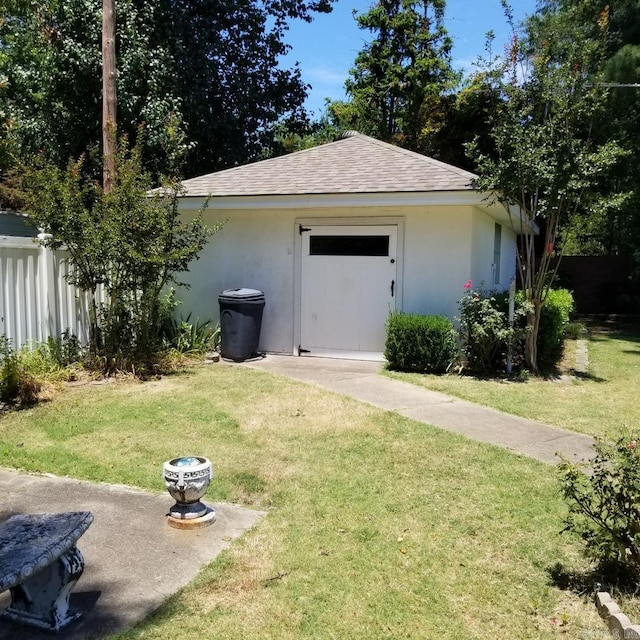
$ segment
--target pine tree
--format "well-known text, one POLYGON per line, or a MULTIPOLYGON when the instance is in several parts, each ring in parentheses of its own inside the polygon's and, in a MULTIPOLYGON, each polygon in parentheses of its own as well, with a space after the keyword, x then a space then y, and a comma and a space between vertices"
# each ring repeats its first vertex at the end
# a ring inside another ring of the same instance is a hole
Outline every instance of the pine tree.
POLYGON ((345 85, 346 90, 351 99, 349 103, 333 103, 330 108, 334 116, 343 127, 349 126, 380 139, 397 143, 414 150, 428 151, 430 139, 443 123, 443 98, 457 83, 459 78, 451 66, 451 42, 443 23, 445 6, 444 0, 382 0, 369 11, 357 17, 359 27, 376 35, 356 57, 355 64, 345 85))

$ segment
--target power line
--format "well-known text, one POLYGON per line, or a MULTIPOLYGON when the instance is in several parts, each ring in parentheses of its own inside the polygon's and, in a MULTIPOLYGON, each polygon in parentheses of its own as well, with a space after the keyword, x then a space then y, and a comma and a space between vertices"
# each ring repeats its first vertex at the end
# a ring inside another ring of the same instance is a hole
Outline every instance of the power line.
POLYGON ((640 88, 640 83, 595 83, 593 84, 586 84, 585 86, 590 87, 599 86, 597 87, 614 88, 640 88))

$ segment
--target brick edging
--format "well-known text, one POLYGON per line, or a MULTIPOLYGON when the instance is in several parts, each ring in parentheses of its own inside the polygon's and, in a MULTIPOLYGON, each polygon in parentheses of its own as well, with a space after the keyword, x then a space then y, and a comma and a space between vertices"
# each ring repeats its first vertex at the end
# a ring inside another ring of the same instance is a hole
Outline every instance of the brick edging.
POLYGON ((598 592, 595 597, 595 602, 598 612, 604 619, 608 626, 613 638, 617 640, 640 640, 640 625, 633 625, 628 617, 624 614, 608 592, 598 592))

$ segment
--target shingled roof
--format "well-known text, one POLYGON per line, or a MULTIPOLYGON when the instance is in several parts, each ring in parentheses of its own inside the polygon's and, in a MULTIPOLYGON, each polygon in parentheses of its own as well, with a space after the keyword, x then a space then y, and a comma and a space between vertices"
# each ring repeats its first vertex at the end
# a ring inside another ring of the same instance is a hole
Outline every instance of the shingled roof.
POLYGON ((472 181, 476 176, 471 173, 428 157, 372 138, 355 132, 346 132, 339 140, 306 150, 185 180, 183 184, 186 197, 225 196, 390 193, 411 192, 462 191, 472 190, 472 181))

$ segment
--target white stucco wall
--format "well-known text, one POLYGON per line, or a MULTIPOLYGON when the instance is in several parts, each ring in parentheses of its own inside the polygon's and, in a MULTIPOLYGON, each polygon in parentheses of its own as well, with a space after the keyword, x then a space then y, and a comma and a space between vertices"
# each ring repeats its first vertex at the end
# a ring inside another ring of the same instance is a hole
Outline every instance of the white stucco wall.
POLYGON ((262 210, 258 211, 223 211, 207 212, 204 220, 210 223, 219 219, 228 219, 221 231, 212 238, 198 260, 192 264, 190 271, 183 279, 191 285, 188 290, 180 289, 177 294, 185 314, 191 311, 194 318, 219 320, 218 296, 223 290, 244 287, 264 291, 266 302, 263 317, 260 349, 274 352, 290 353, 293 345, 294 265, 294 225, 295 215, 289 211, 262 210))
POLYGON ((507 290, 515 273, 516 247, 516 237, 510 227, 501 223, 501 237, 499 271, 498 283, 494 282, 494 245, 496 220, 490 217, 479 209, 475 209, 473 219, 472 264, 471 272, 474 287, 482 288, 486 290, 507 290))
POLYGON ((471 276, 471 266, 470 245, 472 237, 472 207, 450 207, 434 206, 406 212, 404 279, 404 291, 403 310, 407 312, 441 315, 452 317, 457 313, 457 303, 463 292, 463 285, 471 276))
MULTIPOLYGON (((457 303, 463 292, 463 284, 470 278, 476 281, 490 278, 493 255, 494 221, 485 213, 471 206, 434 206, 274 209, 208 210, 205 215, 205 222, 228 218, 224 227, 210 242, 184 279, 191 284, 191 289, 178 291, 178 298, 183 301, 182 314, 192 313, 193 318, 218 320, 219 311, 217 297, 224 289, 246 287, 264 291, 266 302, 263 319, 260 349, 269 352, 291 353, 294 345, 294 322, 296 253, 298 249, 296 220, 342 218, 352 223, 356 220, 370 224, 373 217, 404 220, 404 237, 398 237, 402 288, 402 310, 409 312, 453 316, 457 315, 457 303)), ((504 248, 513 242, 513 236, 506 228, 502 230, 504 248)), ((515 247, 503 250, 503 273, 507 273, 507 254, 514 255, 515 247)), ((510 278, 505 275, 507 287, 510 278)))

